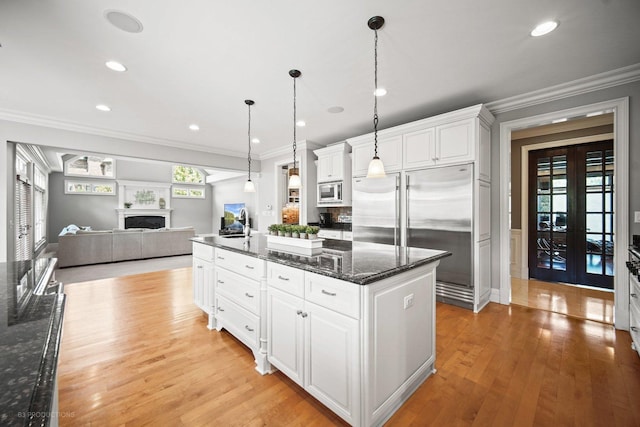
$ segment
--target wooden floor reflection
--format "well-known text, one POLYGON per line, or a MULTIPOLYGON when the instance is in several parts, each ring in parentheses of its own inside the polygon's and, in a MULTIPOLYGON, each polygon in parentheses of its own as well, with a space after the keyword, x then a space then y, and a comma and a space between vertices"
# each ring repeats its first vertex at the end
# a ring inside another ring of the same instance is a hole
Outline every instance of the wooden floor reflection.
POLYGON ((559 283, 552 283, 535 280, 520 279, 511 277, 512 304, 545 310, 578 318, 592 320, 613 325, 614 301, 614 293, 610 291, 592 289, 559 283))

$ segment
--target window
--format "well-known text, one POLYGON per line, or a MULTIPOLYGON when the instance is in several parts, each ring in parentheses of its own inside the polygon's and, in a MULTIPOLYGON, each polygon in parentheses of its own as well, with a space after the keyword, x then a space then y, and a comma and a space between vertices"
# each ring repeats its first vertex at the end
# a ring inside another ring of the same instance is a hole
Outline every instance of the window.
POLYGON ((34 240, 36 248, 45 243, 46 222, 47 212, 47 175, 35 165, 34 170, 34 240))
POLYGON ((76 156, 64 162, 64 170, 65 176, 75 176, 96 178, 115 179, 115 162, 112 158, 87 155, 88 156, 76 156))
POLYGON ((205 199, 205 188, 203 187, 198 188, 180 187, 172 186, 172 196, 175 198, 200 198, 205 199))
POLYGON ((174 165, 173 168, 172 182, 182 184, 198 184, 202 185, 205 184, 205 180, 204 175, 199 169, 193 167, 181 165, 174 165))
POLYGON ((16 159, 15 168, 16 168, 14 221, 15 225, 15 261, 31 259, 33 247, 33 234, 30 232, 32 220, 31 185, 28 177, 29 161, 25 158, 16 153, 16 159))
POLYGON ((80 194, 103 195, 115 195, 115 183, 92 183, 88 181, 83 181, 65 180, 65 194, 80 194))
POLYGON ((178 186, 174 185, 172 188, 172 197, 177 198, 205 198, 205 175, 198 169, 193 167, 181 165, 174 165, 172 171, 172 182, 175 184, 179 184, 178 186))

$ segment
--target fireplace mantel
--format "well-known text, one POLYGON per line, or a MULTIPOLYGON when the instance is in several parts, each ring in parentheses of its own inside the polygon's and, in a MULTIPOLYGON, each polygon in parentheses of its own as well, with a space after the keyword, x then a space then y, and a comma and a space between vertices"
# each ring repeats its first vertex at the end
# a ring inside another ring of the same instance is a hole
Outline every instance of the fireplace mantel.
POLYGON ((118 186, 119 206, 116 210, 118 217, 118 227, 122 229, 126 226, 123 218, 133 216, 163 216, 165 219, 165 227, 169 228, 171 224, 171 184, 160 182, 154 182, 118 180, 118 186), (138 196, 141 192, 150 197, 143 199, 138 196), (131 208, 125 208, 125 203, 130 204, 131 208), (161 199, 163 204, 161 206, 161 199))

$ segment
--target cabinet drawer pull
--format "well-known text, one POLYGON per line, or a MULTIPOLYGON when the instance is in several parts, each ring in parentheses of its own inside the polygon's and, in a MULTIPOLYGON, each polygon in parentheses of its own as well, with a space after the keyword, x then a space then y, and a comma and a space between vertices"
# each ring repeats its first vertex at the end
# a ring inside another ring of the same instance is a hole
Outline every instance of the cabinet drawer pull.
POLYGON ((308 313, 304 312, 305 313, 301 313, 301 315, 304 319, 305 318, 308 316, 308 313))
POLYGON ((225 258, 220 256, 217 256, 217 259, 224 260, 225 260, 225 258))
POLYGON ((251 332, 255 331, 253 330, 255 329, 251 328, 247 325, 245 325, 245 329, 251 332))
POLYGON ((336 296, 336 293, 329 292, 323 289, 322 290, 321 292, 326 295, 331 296, 336 296))
POLYGON ((224 284, 225 282, 221 280, 217 280, 217 283, 224 284))
POLYGON ((222 307, 218 307, 218 311, 223 312, 225 311, 222 307))
POLYGON ((202 265, 198 265, 197 267, 198 269, 202 269, 204 267, 202 265))
POLYGON ((254 268, 254 267, 249 265, 245 265, 246 268, 249 269, 253 270, 254 268))
POLYGON ((631 330, 634 332, 638 332, 639 329, 637 327, 633 326, 632 325, 631 330))
POLYGON ((296 314, 299 315, 303 314, 302 313, 302 310, 297 310, 296 314))
POLYGON ((632 293, 629 295, 633 298, 637 298, 637 294, 633 293, 632 293))
POLYGON ((278 275, 278 279, 285 281, 289 281, 290 279, 286 277, 284 277, 280 275, 278 275))
POLYGON ((248 293, 245 293, 245 296, 249 298, 253 298, 255 296, 248 293))

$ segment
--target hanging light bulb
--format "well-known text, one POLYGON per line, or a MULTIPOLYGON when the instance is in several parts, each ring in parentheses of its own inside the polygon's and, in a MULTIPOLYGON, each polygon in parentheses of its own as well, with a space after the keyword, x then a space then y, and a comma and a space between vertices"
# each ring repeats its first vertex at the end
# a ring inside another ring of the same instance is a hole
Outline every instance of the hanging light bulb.
POLYGON ((297 167, 296 158, 296 80, 302 73, 298 70, 293 69, 289 71, 289 75, 293 78, 293 168, 290 172, 288 187, 291 189, 299 189, 301 186, 301 179, 299 175, 299 171, 297 167))
POLYGON ((251 179, 251 106, 255 104, 253 100, 246 100, 244 101, 248 108, 248 179, 245 183, 244 188, 244 192, 250 192, 252 193, 256 191, 255 186, 251 179))
POLYGON ((378 68, 377 54, 378 38, 377 30, 381 28, 384 24, 384 18, 380 16, 374 16, 368 20, 368 27, 374 31, 375 35, 374 41, 374 115, 373 119, 374 129, 374 156, 369 165, 367 174, 367 178, 378 178, 385 177, 386 175, 382 161, 378 156, 377 149, 378 151, 377 128, 378 124, 377 101, 377 96, 375 95, 378 91, 378 82, 377 78, 378 68))

